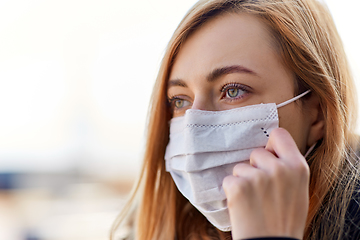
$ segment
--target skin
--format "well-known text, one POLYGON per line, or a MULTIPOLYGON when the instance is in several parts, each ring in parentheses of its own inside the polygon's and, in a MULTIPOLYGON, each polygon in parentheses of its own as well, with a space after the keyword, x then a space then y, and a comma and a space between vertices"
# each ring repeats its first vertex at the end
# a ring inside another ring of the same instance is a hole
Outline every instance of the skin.
MULTIPOLYGON (((294 77, 292 72, 284 66, 278 53, 273 39, 267 27, 261 20, 254 16, 242 13, 238 14, 231 13, 222 15, 211 20, 190 36, 183 45, 178 54, 171 70, 168 85, 168 97, 173 107, 173 117, 182 116, 188 108, 214 111, 224 110, 262 103, 281 103, 294 97, 294 77)), ((225 178, 223 184, 228 201, 231 222, 233 230, 232 235, 234 239, 268 236, 287 236, 301 239, 304 231, 308 207, 309 168, 303 156, 307 149, 323 136, 323 121, 317 97, 312 94, 307 100, 294 102, 278 109, 280 128, 271 132, 267 146, 253 151, 248 163, 240 163, 233 169, 233 175, 225 178)))

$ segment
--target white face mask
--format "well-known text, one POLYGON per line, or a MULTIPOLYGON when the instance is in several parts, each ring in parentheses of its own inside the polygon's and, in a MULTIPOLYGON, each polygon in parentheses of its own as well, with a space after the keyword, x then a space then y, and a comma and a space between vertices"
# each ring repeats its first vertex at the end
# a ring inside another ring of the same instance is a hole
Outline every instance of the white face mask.
POLYGON ((308 90, 300 95, 278 105, 274 103, 253 105, 224 111, 207 111, 188 109, 184 116, 173 118, 170 123, 170 140, 165 152, 166 169, 171 175, 178 189, 214 226, 223 231, 231 231, 231 227, 226 196, 222 187, 223 179, 227 176, 232 174, 234 166, 240 162, 248 160, 252 151, 257 148, 266 146, 270 132, 274 129, 279 127, 278 113, 277 108, 284 106, 306 95, 311 90, 308 90))

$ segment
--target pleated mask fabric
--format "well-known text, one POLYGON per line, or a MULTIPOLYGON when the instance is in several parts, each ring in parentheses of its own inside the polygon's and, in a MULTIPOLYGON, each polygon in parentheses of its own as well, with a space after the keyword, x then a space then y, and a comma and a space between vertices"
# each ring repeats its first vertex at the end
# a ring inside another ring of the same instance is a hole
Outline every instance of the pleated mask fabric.
POLYGON ((234 166, 240 162, 248 160, 252 151, 257 148, 265 147, 270 133, 274 129, 279 127, 278 108, 290 103, 307 94, 310 90, 283 103, 277 105, 273 103, 252 105, 223 111, 207 111, 192 109, 187 110, 184 116, 173 118, 170 122, 170 138, 165 155, 166 170, 170 173, 178 189, 189 201, 194 206, 207 218, 209 222, 222 231, 231 231, 231 226, 225 193, 222 187, 223 179, 227 176, 232 174, 234 166))

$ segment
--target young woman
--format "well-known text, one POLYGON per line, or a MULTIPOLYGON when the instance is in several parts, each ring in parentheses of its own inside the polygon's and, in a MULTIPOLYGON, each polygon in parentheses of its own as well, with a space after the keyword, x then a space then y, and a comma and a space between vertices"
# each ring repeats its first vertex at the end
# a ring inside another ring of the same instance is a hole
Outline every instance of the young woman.
POLYGON ((360 217, 358 211, 357 190, 358 172, 357 139, 354 133, 356 113, 354 88, 342 44, 328 11, 322 4, 315 0, 204 0, 197 3, 184 18, 171 39, 162 62, 152 98, 145 157, 141 177, 133 195, 124 212, 114 225, 114 229, 135 209, 134 235, 136 239, 260 239, 270 237, 277 239, 360 239, 360 217))

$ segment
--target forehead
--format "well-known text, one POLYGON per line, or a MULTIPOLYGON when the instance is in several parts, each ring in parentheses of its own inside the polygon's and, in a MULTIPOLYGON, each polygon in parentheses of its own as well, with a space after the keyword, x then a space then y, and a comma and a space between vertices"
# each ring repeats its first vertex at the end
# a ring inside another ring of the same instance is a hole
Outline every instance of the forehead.
POLYGON ((242 13, 227 13, 216 17, 210 20, 192 34, 183 44, 176 58, 170 73, 170 78, 187 78, 187 75, 206 75, 209 69, 233 64, 235 63, 248 66, 249 68, 258 69, 259 73, 263 70, 264 64, 268 64, 274 62, 279 63, 280 59, 275 49, 275 44, 269 29, 265 23, 259 18, 253 15, 242 13))

